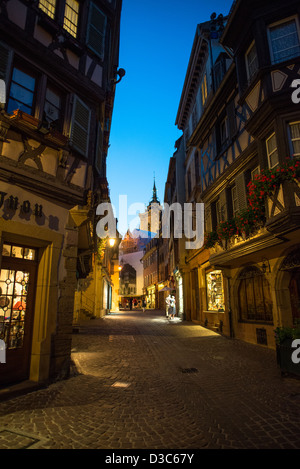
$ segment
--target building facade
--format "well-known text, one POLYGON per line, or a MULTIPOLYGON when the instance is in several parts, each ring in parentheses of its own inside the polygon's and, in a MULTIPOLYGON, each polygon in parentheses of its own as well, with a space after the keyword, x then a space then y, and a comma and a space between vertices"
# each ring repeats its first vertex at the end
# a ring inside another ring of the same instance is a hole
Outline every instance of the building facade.
POLYGON ((42 0, 35 2, 11 0, 0 5, 0 78, 6 87, 0 117, 0 162, 1 200, 0 204, 1 276, 0 334, 6 345, 6 364, 0 367, 0 383, 5 384, 27 380, 41 382, 67 376, 69 371, 75 293, 80 279, 86 279, 95 265, 98 250, 96 206, 109 198, 106 176, 106 160, 113 107, 115 84, 118 80, 118 58, 121 5, 120 0, 87 2, 42 0))
MULTIPOLYGON (((293 84, 299 74, 300 41, 299 26, 299 5, 295 2, 264 2, 264 9, 258 2, 234 1, 228 18, 212 18, 208 30, 210 39, 217 38, 219 53, 214 60, 209 46, 203 56, 203 66, 210 77, 211 85, 198 87, 204 105, 188 138, 186 147, 187 159, 186 182, 187 200, 204 203, 206 240, 199 253, 192 253, 188 259, 191 271, 195 269, 194 287, 189 291, 191 318, 231 336, 253 343, 275 348, 274 328, 295 324, 300 317, 299 300, 299 161, 300 109, 292 98, 293 84), (193 304, 194 289, 198 298, 193 304)), ((179 112, 179 121, 184 132, 184 106, 179 112)), ((190 69, 186 93, 194 75, 190 69)))

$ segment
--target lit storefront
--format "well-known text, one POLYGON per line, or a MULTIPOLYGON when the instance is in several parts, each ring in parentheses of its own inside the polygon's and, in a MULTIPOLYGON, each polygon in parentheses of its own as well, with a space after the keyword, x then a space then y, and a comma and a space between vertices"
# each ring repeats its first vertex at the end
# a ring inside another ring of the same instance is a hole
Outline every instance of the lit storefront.
POLYGON ((215 270, 206 274, 207 299, 207 311, 215 311, 219 312, 225 310, 224 305, 224 300, 223 279, 222 272, 219 270, 215 270))

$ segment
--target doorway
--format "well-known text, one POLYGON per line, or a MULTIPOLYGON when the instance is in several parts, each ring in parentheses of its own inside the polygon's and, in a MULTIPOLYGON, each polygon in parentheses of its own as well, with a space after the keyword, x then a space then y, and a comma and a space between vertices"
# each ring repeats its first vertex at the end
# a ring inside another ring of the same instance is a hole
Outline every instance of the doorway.
POLYGON ((37 250, 23 246, 4 244, 3 246, 1 267, 0 274, 0 339, 4 341, 6 349, 5 363, 0 364, 0 384, 9 384, 19 382, 28 379, 29 374, 32 340, 32 334, 34 315, 35 292, 37 268, 37 250))

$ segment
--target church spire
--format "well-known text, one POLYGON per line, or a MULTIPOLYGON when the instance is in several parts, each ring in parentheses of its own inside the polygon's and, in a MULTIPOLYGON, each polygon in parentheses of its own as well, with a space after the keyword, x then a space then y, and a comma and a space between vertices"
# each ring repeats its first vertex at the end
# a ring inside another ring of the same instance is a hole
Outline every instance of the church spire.
POLYGON ((155 172, 154 174, 154 180, 153 189, 152 200, 151 200, 149 205, 153 204, 151 203, 155 203, 159 204, 160 203, 158 198, 157 195, 157 191, 155 181, 155 172))

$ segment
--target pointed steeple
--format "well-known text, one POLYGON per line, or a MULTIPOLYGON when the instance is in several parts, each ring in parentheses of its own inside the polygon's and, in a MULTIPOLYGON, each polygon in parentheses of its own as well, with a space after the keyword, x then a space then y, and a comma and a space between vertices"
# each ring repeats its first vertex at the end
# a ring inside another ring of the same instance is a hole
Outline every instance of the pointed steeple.
POLYGON ((155 181, 155 174, 154 176, 154 180, 153 189, 152 200, 151 200, 149 205, 152 205, 150 204, 154 203, 160 204, 160 202, 157 196, 157 191, 155 181))

